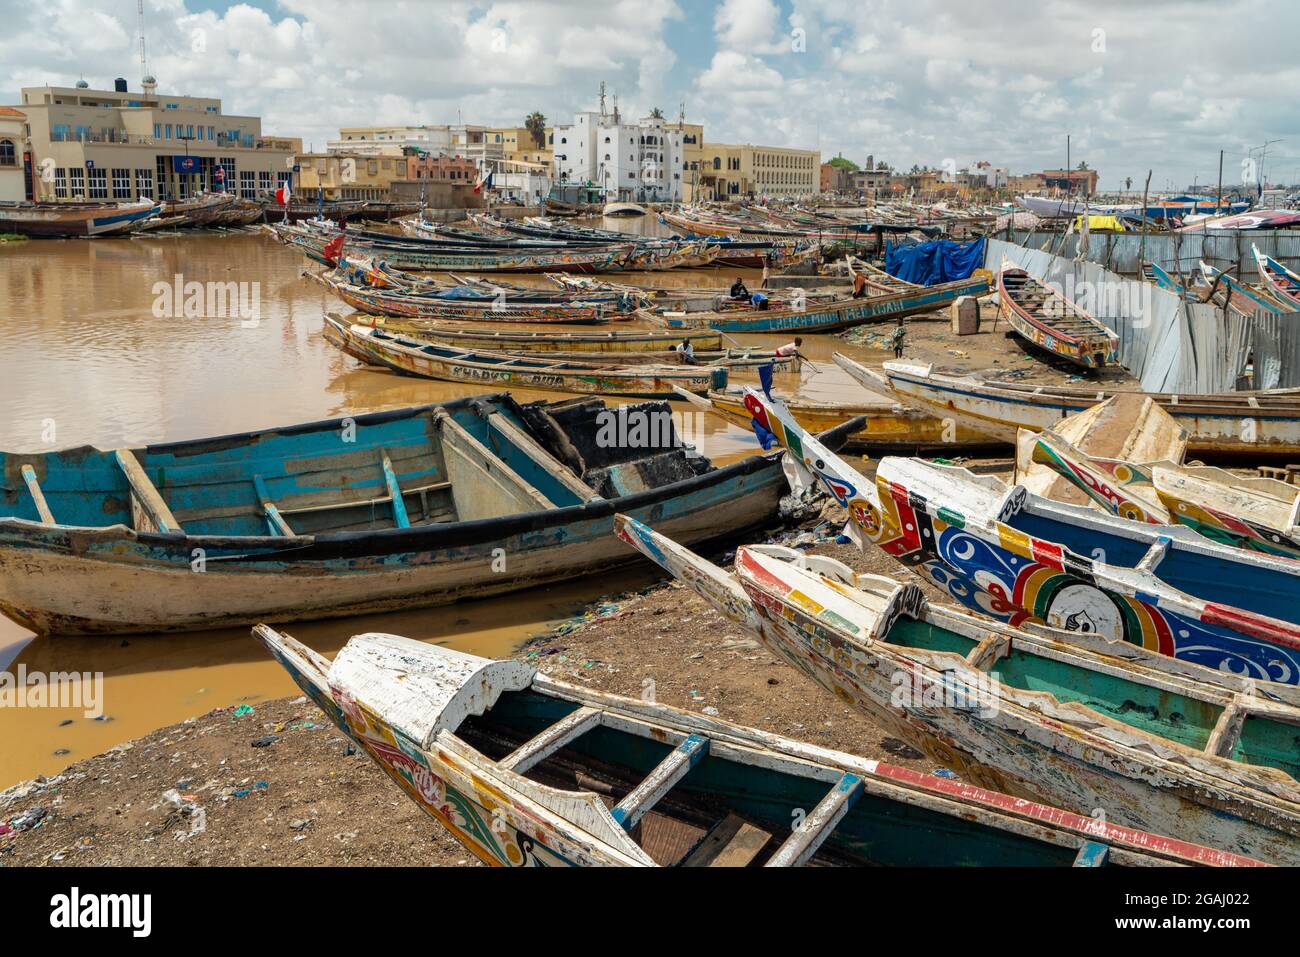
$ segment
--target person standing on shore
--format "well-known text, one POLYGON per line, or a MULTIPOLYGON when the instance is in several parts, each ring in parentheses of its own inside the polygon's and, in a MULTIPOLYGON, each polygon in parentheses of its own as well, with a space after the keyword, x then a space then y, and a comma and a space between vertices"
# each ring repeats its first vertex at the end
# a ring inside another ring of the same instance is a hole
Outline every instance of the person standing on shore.
POLYGON ((770 270, 770 263, 771 261, 769 256, 764 256, 763 261, 761 285, 760 288, 765 290, 769 288, 770 270))
POLYGON ((905 326, 900 318, 892 333, 891 339, 894 352, 894 357, 897 359, 902 357, 905 337, 905 326))

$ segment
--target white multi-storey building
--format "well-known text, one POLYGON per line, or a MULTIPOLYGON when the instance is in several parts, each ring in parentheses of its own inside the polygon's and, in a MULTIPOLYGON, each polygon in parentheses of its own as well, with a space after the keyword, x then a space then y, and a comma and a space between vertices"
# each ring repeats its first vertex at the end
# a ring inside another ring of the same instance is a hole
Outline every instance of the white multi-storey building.
POLYGON ((608 200, 655 201, 682 201, 684 187, 683 174, 684 166, 682 130, 668 128, 662 118, 647 117, 636 123, 622 123, 616 113, 585 112, 576 114, 572 125, 554 127, 552 148, 557 182, 589 184, 600 190, 608 200))

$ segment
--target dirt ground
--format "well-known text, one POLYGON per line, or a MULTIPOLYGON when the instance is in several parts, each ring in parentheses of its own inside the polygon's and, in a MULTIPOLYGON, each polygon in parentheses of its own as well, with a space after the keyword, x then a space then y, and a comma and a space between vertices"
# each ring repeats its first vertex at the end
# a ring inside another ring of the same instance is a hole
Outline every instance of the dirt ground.
MULTIPOLYGON (((0 793, 0 866, 49 865, 475 865, 479 863, 398 789, 368 756, 359 751, 304 697, 217 709, 80 762, 55 777, 27 782, 0 793)), ((651 680, 659 701, 811 742, 929 771, 933 764, 781 662, 689 591, 675 584, 659 583, 641 591, 604 599, 582 617, 520 647, 516 655, 550 674, 606 691, 637 697, 651 680)), ((881 553, 866 555, 834 541, 844 519, 832 506, 821 517, 774 535, 778 542, 837 557, 859 570, 912 576, 881 553)))

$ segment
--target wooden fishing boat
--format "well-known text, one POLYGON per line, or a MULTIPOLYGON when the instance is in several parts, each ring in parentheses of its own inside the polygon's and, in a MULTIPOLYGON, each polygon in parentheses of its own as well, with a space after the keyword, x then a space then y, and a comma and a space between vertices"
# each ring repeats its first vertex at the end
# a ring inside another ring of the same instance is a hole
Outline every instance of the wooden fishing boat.
POLYGON ((880 460, 873 484, 800 429, 787 410, 750 389, 746 403, 769 440, 790 449, 814 482, 848 510, 852 520, 846 529, 862 546, 868 540, 901 562, 913 566, 954 599, 987 616, 1014 625, 1029 621, 1132 643, 1177 658, 1266 681, 1300 684, 1300 610, 1293 601, 1300 581, 1300 564, 1217 545, 1184 528, 1124 521, 1089 508, 1048 501, 988 476, 976 476, 965 469, 891 457, 880 460))
POLYGON ((850 703, 966 780, 1089 814, 1104 808, 1107 823, 1147 829, 1278 864, 1300 864, 1300 753, 1293 744, 1300 725, 1300 689, 1275 686, 1264 692, 1242 677, 1178 662, 1092 635, 998 625, 928 601, 918 586, 858 573, 836 560, 776 546, 744 546, 737 551, 734 577, 641 523, 621 516, 615 521, 618 534, 835 696, 837 702, 850 703))
POLYGON ((228 436, 109 451, 85 447, 50 453, 0 453, 4 514, 0 521, 0 611, 38 634, 93 634, 195 630, 271 621, 296 621, 443 604, 463 598, 494 595, 608 569, 626 553, 610 533, 615 509, 655 518, 689 540, 727 537, 770 520, 785 489, 776 456, 753 457, 720 469, 678 440, 667 403, 632 404, 608 410, 595 398, 521 405, 502 394, 228 436))
POLYGON ((606 313, 601 306, 577 303, 511 302, 507 294, 495 299, 476 300, 446 299, 354 285, 322 276, 321 281, 338 297, 361 313, 416 319, 530 323, 605 324, 612 318, 629 318, 616 310, 606 313))
POLYGON ((1252 244, 1252 252, 1255 258, 1262 285, 1274 298, 1287 304, 1292 311, 1300 311, 1300 275, 1260 251, 1257 245, 1252 244))
POLYGON ((823 302, 809 302, 802 307, 738 310, 710 313, 666 314, 658 317, 670 328, 688 328, 704 326, 726 332, 765 333, 808 332, 840 329, 939 309, 963 295, 978 295, 989 290, 984 277, 973 277, 966 280, 871 297, 823 302))
POLYGON ((161 214, 161 206, 148 198, 137 201, 117 203, 82 203, 0 202, 0 232, 9 233, 38 238, 64 238, 105 236, 126 233, 143 220, 161 214))
POLYGON ((681 332, 607 331, 554 332, 548 331, 502 331, 477 329, 451 323, 425 322, 416 323, 351 313, 346 318, 337 313, 327 313, 334 321, 376 326, 401 333, 419 329, 421 334, 467 349, 484 349, 503 352, 540 353, 597 353, 667 352, 683 341, 689 341, 697 352, 722 350, 722 334, 709 330, 681 332))
POLYGON ((1243 866, 1261 863, 1239 854, 1195 845, 999 794, 976 786, 869 760, 661 704, 612 695, 551 678, 516 660, 495 661, 392 635, 366 634, 353 637, 331 662, 286 634, 260 624, 253 633, 311 700, 389 775, 406 794, 483 863, 506 866, 798 866, 806 864, 1072 866, 1165 864, 1243 866))
MULTIPOLYGON (((1202 261, 1199 266, 1203 281, 1213 301, 1222 306, 1225 301, 1242 316, 1251 316, 1258 311, 1273 314, 1279 314, 1293 311, 1293 304, 1277 299, 1269 289, 1258 289, 1239 281, 1230 274, 1202 261)), ((1199 296, 1204 296, 1200 287, 1193 291, 1199 296)))
POLYGON ((1032 438, 1031 461, 1048 466, 1076 486, 1099 507, 1122 518, 1151 523, 1185 525, 1211 541, 1288 559, 1300 559, 1300 489, 1279 480, 1240 476, 1216 467, 1188 466, 1173 462, 1138 463, 1086 455, 1049 429, 1032 438))
MULTIPOLYGON (((806 430, 817 432, 838 427, 857 418, 865 419, 862 426, 847 438, 845 447, 856 451, 916 451, 922 449, 946 449, 955 441, 967 448, 991 443, 980 434, 947 425, 941 420, 885 399, 868 400, 854 403, 823 403, 797 399, 783 400, 790 412, 806 430)), ((748 429, 753 415, 745 408, 743 391, 730 390, 725 392, 711 391, 704 396, 681 392, 680 396, 700 408, 718 415, 732 423, 748 429)))
POLYGON ((321 218, 337 222, 358 217, 367 205, 365 200, 326 200, 322 202, 300 201, 285 205, 280 203, 273 197, 268 196, 255 200, 262 208, 265 221, 269 223, 289 222, 294 224, 321 218))
POLYGON ((654 366, 608 367, 550 358, 519 357, 510 354, 476 351, 393 335, 377 327, 354 325, 326 317, 323 331, 327 340, 353 357, 409 375, 454 382, 470 382, 585 394, 655 398, 675 398, 674 386, 694 393, 727 386, 728 370, 725 366, 654 366))
MULTIPOLYGON (((936 373, 930 364, 886 362, 878 372, 837 353, 834 361, 870 390, 888 389, 905 404, 1012 445, 1020 428, 1038 432, 1115 394, 1116 390, 1042 386, 984 380, 971 376, 936 373)), ((1300 455, 1300 388, 1207 394, 1147 393, 1187 431, 1189 452, 1250 456, 1252 460, 1264 455, 1300 455)))
POLYGON ((162 216, 167 217, 183 216, 182 226, 188 228, 206 227, 216 224, 224 213, 235 206, 237 198, 234 193, 213 192, 200 193, 182 200, 175 200, 164 202, 162 216))
POLYGON ((1037 347, 1087 369, 1100 369, 1118 364, 1119 341, 1115 333, 1076 304, 1020 268, 1004 261, 997 278, 1001 315, 1019 335, 1037 347))
MULTIPOLYGON (((570 351, 552 348, 532 350, 526 344, 492 343, 489 336, 484 346, 468 346, 445 336, 442 325, 432 329, 429 324, 388 319, 381 317, 350 315, 347 320, 331 313, 335 320, 345 325, 357 324, 399 337, 456 349, 476 351, 480 349, 508 353, 511 357, 573 361, 578 364, 603 367, 649 365, 706 367, 723 365, 729 369, 755 369, 766 366, 783 373, 797 372, 802 364, 798 356, 777 356, 774 350, 763 350, 747 347, 735 347, 713 350, 692 349, 691 361, 687 362, 677 350, 614 352, 581 348, 570 351)), ((676 338, 673 343, 680 344, 682 338, 676 338)))

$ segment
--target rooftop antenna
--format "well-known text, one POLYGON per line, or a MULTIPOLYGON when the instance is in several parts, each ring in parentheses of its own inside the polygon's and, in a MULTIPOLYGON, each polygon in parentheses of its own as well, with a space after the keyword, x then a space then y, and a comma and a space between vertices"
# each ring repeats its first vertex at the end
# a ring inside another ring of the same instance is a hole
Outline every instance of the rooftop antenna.
POLYGON ((684 125, 684 100, 679 102, 679 116, 678 123, 679 127, 684 125))
POLYGON ((606 114, 606 85, 604 81, 601 81, 599 89, 599 104, 600 114, 603 120, 606 114))
POLYGON ((616 92, 613 96, 613 115, 614 125, 619 125, 620 121, 620 117, 618 103, 618 96, 616 92))
POLYGON ((138 0, 139 53, 140 57, 141 73, 142 85, 150 75, 147 65, 146 46, 145 37, 144 0, 138 0))

